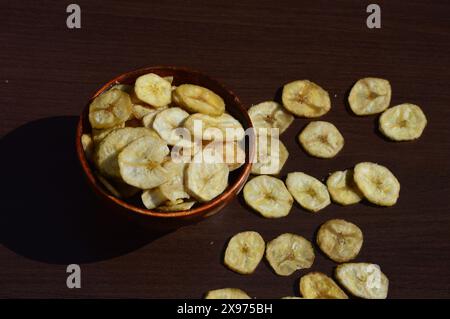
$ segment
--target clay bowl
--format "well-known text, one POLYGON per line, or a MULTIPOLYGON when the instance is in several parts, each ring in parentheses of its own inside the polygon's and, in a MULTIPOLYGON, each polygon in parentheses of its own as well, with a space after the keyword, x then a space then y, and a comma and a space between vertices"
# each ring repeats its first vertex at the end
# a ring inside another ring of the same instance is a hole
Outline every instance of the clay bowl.
POLYGON ((94 173, 95 167, 87 160, 82 147, 81 140, 82 134, 91 132, 91 127, 88 119, 89 105, 94 98, 116 84, 133 84, 139 76, 149 73, 155 73, 161 76, 174 76, 173 85, 179 85, 185 83, 196 84, 210 89, 222 97, 226 105, 226 110, 242 124, 245 129, 252 128, 251 120, 246 110, 236 95, 216 80, 199 72, 182 67, 170 67, 158 66, 156 67, 147 67, 119 75, 102 86, 89 100, 80 116, 77 128, 76 139, 76 150, 84 174, 88 183, 102 203, 106 205, 111 212, 118 212, 127 218, 136 219, 146 225, 158 228, 174 228, 206 218, 218 212, 234 199, 245 183, 250 173, 251 167, 250 158, 253 158, 254 147, 246 144, 246 162, 237 170, 230 172, 229 185, 223 193, 211 201, 196 205, 189 210, 174 212, 162 212, 146 209, 140 202, 140 193, 136 198, 123 200, 111 195, 96 178, 94 173))

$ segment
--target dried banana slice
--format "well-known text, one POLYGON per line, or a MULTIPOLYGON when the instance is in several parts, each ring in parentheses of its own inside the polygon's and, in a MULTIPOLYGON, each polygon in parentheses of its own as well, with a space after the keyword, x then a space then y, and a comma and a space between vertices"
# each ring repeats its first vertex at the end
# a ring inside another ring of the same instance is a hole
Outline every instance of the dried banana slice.
POLYGON ((132 109, 132 103, 128 94, 118 89, 113 89, 105 92, 94 99, 90 105, 89 110, 89 120, 92 128, 100 129, 113 127, 125 121, 130 117, 132 109))
POLYGON ((259 136, 257 140, 256 147, 256 156, 254 164, 253 162, 251 173, 259 175, 264 174, 274 175, 279 174, 287 160, 289 155, 289 153, 286 147, 282 141, 272 136, 272 137, 265 138, 265 136, 259 136))
POLYGON ((307 153, 313 156, 321 158, 331 158, 337 155, 337 153, 344 147, 344 139, 342 135, 335 126, 331 123, 323 121, 315 121, 309 123, 302 131, 298 138, 300 143, 307 153))
POLYGON ((153 124, 154 120, 159 113, 163 111, 168 109, 167 105, 163 107, 161 107, 154 110, 155 111, 146 115, 142 118, 142 122, 143 126, 149 128, 153 128, 153 124))
POLYGON ((182 109, 177 107, 172 107, 174 108, 169 108, 158 113, 154 119, 153 124, 153 128, 169 145, 190 146, 191 142, 189 137, 185 136, 189 134, 187 130, 184 135, 182 133, 183 129, 179 127, 189 115, 189 114, 182 109))
POLYGON ((292 123, 294 119, 294 116, 284 110, 282 106, 278 103, 273 101, 266 101, 253 106, 248 110, 248 113, 256 130, 256 134, 263 133, 272 134, 273 131, 270 129, 278 129, 278 135, 281 135, 292 123), (265 130, 258 130, 260 129, 267 129, 265 130))
POLYGON ((405 104, 401 104, 388 109, 379 117, 379 130, 387 137, 396 141, 404 141, 417 139, 421 136, 427 124, 427 120, 425 115, 419 106, 407 103, 405 104))
POLYGON ((185 175, 185 185, 189 193, 201 202, 205 202, 211 200, 221 194, 225 190, 228 185, 228 180, 229 170, 227 165, 223 163, 197 163, 193 162, 188 165, 185 175))
POLYGON ((382 112, 388 108, 391 98, 391 87, 389 81, 379 78, 375 78, 367 77, 369 78, 364 78, 357 81, 352 88, 349 95, 348 100, 350 107, 356 115, 369 115, 382 112))
POLYGON ((219 116, 213 116, 197 113, 189 116, 184 123, 184 127, 186 127, 196 139, 222 141, 229 141, 240 140, 244 137, 245 133, 241 123, 229 114, 225 113, 219 116))
POLYGON ((331 174, 328 178, 326 183, 329 192, 333 201, 342 205, 349 205, 357 203, 362 200, 363 196, 361 192, 358 188, 354 180, 354 173, 353 169, 342 171, 337 171, 331 174))
POLYGON ((155 113, 157 109, 147 105, 135 104, 133 104, 132 107, 132 112, 133 116, 137 119, 142 120, 146 115, 155 113))
POLYGON ((366 199, 375 204, 383 206, 392 206, 396 203, 399 196, 400 188, 400 183, 390 170, 384 166, 368 162, 364 162, 356 165, 354 169, 354 180, 366 199))
POLYGON ((171 83, 154 73, 150 73, 141 76, 136 80, 134 89, 137 97, 141 100, 150 105, 159 108, 167 105, 171 103, 172 90, 171 89, 171 83))
POLYGON ((285 233, 272 240, 267 244, 266 253, 266 258, 269 263, 275 272, 277 274, 281 276, 288 276, 300 269, 310 268, 314 262, 315 256, 313 248, 310 242, 301 236, 289 233, 285 233))
POLYGON ((173 98, 175 103, 186 110, 191 113, 200 113, 213 116, 219 116, 223 114, 225 110, 225 104, 222 98, 218 95, 212 91, 206 88, 199 86, 191 84, 183 84, 178 86, 173 93, 173 98))
POLYGON ((142 202, 147 209, 154 209, 166 201, 167 201, 167 199, 161 191, 160 188, 157 187, 155 188, 143 191, 141 195, 142 202))
POLYGON ((242 166, 245 162, 246 155, 239 142, 211 142, 206 145, 203 149, 201 153, 196 153, 194 161, 210 163, 226 163, 230 171, 230 172, 235 170, 242 166), (202 159, 198 159, 197 156, 202 156, 202 159))
POLYGON ((300 282, 300 291, 303 297, 307 299, 348 299, 348 297, 342 289, 337 285, 333 279, 322 273, 318 272, 311 272, 301 277, 300 282))
POLYGON ((81 143, 87 160, 91 161, 93 160, 94 148, 94 143, 92 138, 90 134, 82 134, 81 139, 81 143))
POLYGON ((163 211, 163 212, 182 211, 191 209, 194 205, 195 205, 196 201, 186 201, 188 202, 183 202, 174 204, 170 203, 169 204, 157 207, 157 210, 163 211))
POLYGON ((317 243, 321 250, 331 259, 337 262, 347 262, 353 259, 358 255, 363 243, 363 235, 361 229, 354 224, 341 219, 332 219, 323 224, 320 228, 317 234, 317 243))
POLYGON ((325 185, 315 178, 301 172, 293 172, 288 174, 286 181, 286 185, 289 191, 297 202, 304 208, 312 212, 316 212, 324 208, 330 204, 330 197, 327 189, 325 185))
POLYGON ((282 95, 282 101, 284 106, 287 110, 295 115, 310 118, 320 117, 328 112, 331 108, 331 104, 328 92, 318 85, 308 80, 298 80, 284 85, 282 95))
POLYGON ((335 273, 336 278, 341 284, 345 288, 352 294, 357 297, 369 299, 386 299, 388 292, 389 281, 385 274, 381 271, 379 266, 375 264, 365 263, 347 263, 337 266, 335 273))
POLYGON ((263 257, 265 248, 265 242, 259 233, 252 231, 246 231, 234 235, 230 240, 226 249, 224 259, 224 264, 230 269, 241 274, 249 274, 253 273, 263 257))
POLYGON ((157 137, 151 136, 144 136, 128 144, 120 153, 118 157, 118 161, 120 169, 120 175, 125 182, 133 186, 143 189, 150 189, 158 186, 167 181, 168 175, 167 170, 162 167, 161 164, 170 151, 166 143, 157 137))
POLYGON ((187 165, 184 163, 175 163, 172 159, 163 164, 163 168, 168 172, 167 181, 159 186, 161 192, 165 198, 172 202, 175 202, 180 199, 186 199, 190 197, 186 190, 184 184, 184 175, 185 169, 187 165))
POLYGON ((266 218, 277 218, 287 216, 292 208, 293 203, 293 199, 282 180, 266 175, 262 175, 254 178, 247 182, 243 191, 245 202, 256 211, 266 218))
POLYGON ((206 293, 205 298, 206 299, 251 299, 247 293, 240 289, 234 288, 224 288, 220 289, 212 290, 206 293))

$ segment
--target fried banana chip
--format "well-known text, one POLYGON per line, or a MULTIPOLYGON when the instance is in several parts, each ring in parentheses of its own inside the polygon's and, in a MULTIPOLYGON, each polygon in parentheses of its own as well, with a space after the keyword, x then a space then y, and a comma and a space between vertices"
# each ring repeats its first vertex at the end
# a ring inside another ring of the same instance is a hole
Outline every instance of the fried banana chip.
POLYGON ((188 165, 185 175, 185 185, 189 193, 199 201, 204 202, 211 200, 221 194, 225 190, 228 185, 228 180, 229 170, 227 165, 223 163, 199 163, 193 162, 188 165))
POLYGON ((341 219, 333 219, 324 223, 320 228, 317 234, 317 243, 321 250, 332 260, 340 263, 349 261, 355 258, 359 253, 363 243, 363 235, 361 229, 354 224, 341 219))
POLYGON ((327 113, 331 109, 331 104, 328 92, 318 85, 308 80, 298 80, 284 85, 282 93, 282 101, 285 108, 294 115, 310 118, 319 117, 327 113))
POLYGON ((390 170, 384 166, 368 162, 364 162, 356 165, 354 169, 354 180, 366 199, 372 203, 382 206, 392 206, 396 203, 399 196, 400 188, 400 183, 390 170))
POLYGON ((336 278, 344 288, 354 296, 367 299, 386 299, 388 292, 389 281, 385 274, 381 271, 379 266, 375 264, 365 263, 347 263, 337 266, 335 273, 336 278))
POLYGON ((287 112, 285 110, 279 103, 272 101, 266 101, 253 106, 247 111, 255 128, 257 134, 260 132, 266 132, 271 135, 272 129, 278 129, 278 135, 281 135, 292 123, 294 119, 294 116, 287 112), (268 129, 266 130, 258 130, 260 129, 268 129))
POLYGON ((337 171, 331 174, 328 178, 326 183, 329 192, 333 201, 342 205, 349 205, 357 203, 361 201, 363 197, 363 195, 357 186, 354 180, 354 173, 353 169, 342 171, 337 171))
POLYGON ((337 285, 333 279, 322 273, 318 272, 311 272, 301 277, 300 282, 300 291, 303 297, 307 299, 348 299, 348 297, 342 289, 337 285))
POLYGON ((186 169, 187 164, 183 163, 176 163, 170 160, 163 163, 163 168, 168 172, 167 177, 167 181, 159 186, 161 192, 170 202, 175 202, 180 199, 186 199, 190 197, 186 190, 184 184, 185 167, 186 169))
POLYGON ((413 104, 405 103, 390 108, 383 112, 379 119, 379 129, 385 136, 395 141, 404 141, 417 139, 421 136, 427 124, 427 120, 425 115, 419 106, 413 104))
POLYGON ((171 83, 154 73, 150 73, 141 76, 136 80, 134 89, 137 97, 141 100, 150 105, 157 108, 165 106, 171 103, 172 90, 171 89, 171 83))
POLYGON ((184 123, 184 127, 186 127, 196 139, 222 141, 229 141, 240 140, 243 138, 245 133, 241 123, 229 114, 225 113, 219 116, 212 116, 199 113, 196 113, 189 116, 184 123))
POLYGON ((87 160, 91 161, 93 160, 94 148, 94 143, 92 138, 90 134, 82 134, 81 138, 81 142, 83 150, 87 159, 87 160))
POLYGON ((132 109, 131 101, 129 95, 121 90, 113 89, 114 90, 109 90, 98 96, 93 100, 89 107, 89 120, 92 128, 101 129, 113 127, 127 120, 130 116, 132 109))
POLYGON ((243 191, 245 202, 252 208, 266 218, 277 218, 287 216, 292 208, 293 203, 293 199, 282 180, 266 175, 262 175, 251 179, 246 184, 243 191))
POLYGON ((287 160, 289 155, 289 153, 286 147, 281 140, 274 137, 269 137, 266 139, 260 136, 257 141, 256 146, 256 159, 252 166, 251 173, 258 175, 263 174, 274 175, 279 174, 287 160))
POLYGON ((123 122, 119 124, 110 128, 102 129, 97 129, 93 128, 91 133, 94 144, 97 144, 102 140, 110 133, 114 130, 120 128, 124 128, 125 126, 125 122, 123 122))
POLYGON ((141 196, 142 202, 147 209, 154 209, 168 200, 161 191, 159 187, 154 188, 146 190, 142 192, 141 196))
POLYGON ((247 293, 240 289, 234 288, 224 288, 220 289, 212 290, 206 293, 205 298, 206 299, 251 299, 248 295, 247 293))
POLYGON ((161 107, 154 110, 154 112, 150 113, 149 113, 142 118, 142 123, 144 127, 151 128, 153 129, 153 124, 155 119, 157 115, 163 111, 168 109, 167 105, 163 107, 161 107))
POLYGON ((245 162, 246 155, 245 152, 239 144, 238 142, 220 142, 222 141, 214 142, 214 141, 207 144, 203 149, 201 153, 197 153, 194 161, 203 161, 207 163, 223 163, 227 164, 230 172, 235 170, 242 166, 245 162), (203 156, 203 158, 199 160, 196 158, 199 156, 203 156))
POLYGON ((324 208, 330 204, 330 197, 327 189, 325 185, 314 177, 308 175, 301 172, 293 172, 288 174, 286 181, 287 188, 297 202, 304 208, 312 212, 316 212, 324 208))
POLYGON ((226 249, 224 259, 224 264, 230 269, 241 274, 249 274, 253 273, 263 257, 265 248, 265 242, 259 233, 252 231, 246 231, 234 235, 230 240, 226 249))
POLYGON ((298 138, 300 143, 307 153, 313 156, 321 158, 331 158, 337 155, 337 153, 344 147, 344 139, 342 135, 335 126, 331 123, 323 121, 315 121, 309 123, 302 131, 298 138))
POLYGON ((181 128, 179 128, 185 120, 189 115, 187 112, 180 108, 176 107, 172 107, 164 110, 158 113, 155 117, 153 123, 153 129, 170 145, 177 145, 181 146, 186 145, 191 145, 191 141, 184 136, 180 136, 181 128))
POLYGON ((137 119, 142 120, 146 115, 155 113, 157 109, 147 105, 135 104, 133 104, 132 107, 132 112, 133 116, 137 119))
POLYGON ((175 89, 173 93, 173 98, 175 103, 186 110, 191 113, 200 113, 213 116, 219 116, 223 114, 225 110, 225 104, 222 98, 218 95, 212 91, 206 88, 199 86, 191 84, 182 84, 175 89))
POLYGON ((157 207, 157 210, 163 211, 163 212, 182 211, 191 209, 194 205, 195 205, 196 201, 187 201, 185 202, 178 203, 174 204, 170 203, 166 205, 164 205, 157 207))
POLYGON ((266 253, 266 258, 269 263, 275 272, 277 274, 281 276, 289 276, 297 270, 310 268, 314 262, 315 256, 313 248, 310 242, 301 236, 289 233, 285 233, 272 240, 267 244, 266 253))
POLYGON ((369 115, 380 113, 387 109, 390 103, 392 90, 389 81, 384 79, 367 77, 369 78, 364 78, 357 81, 352 88, 349 94, 348 100, 350 107, 355 114, 360 116, 369 115))

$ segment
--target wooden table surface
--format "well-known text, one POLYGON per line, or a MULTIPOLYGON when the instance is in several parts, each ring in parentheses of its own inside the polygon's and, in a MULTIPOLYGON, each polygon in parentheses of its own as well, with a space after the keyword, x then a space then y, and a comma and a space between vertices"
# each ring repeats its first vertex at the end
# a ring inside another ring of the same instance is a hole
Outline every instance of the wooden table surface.
MULTIPOLYGON (((450 137, 450 102, 448 86, 450 82, 450 3, 446 1, 380 1, 382 29, 367 29, 366 22, 368 1, 240 1, 235 3, 208 1, 107 1, 103 2, 77 1, 81 8, 82 28, 69 30, 66 25, 68 1, 3 1, 1 5, 0 34, 0 67, 1 196, 0 297, 89 297, 199 298, 209 288, 240 287, 256 298, 277 298, 298 293, 298 278, 310 270, 299 271, 288 277, 277 277, 264 261, 251 276, 236 275, 221 264, 224 247, 231 235, 243 230, 256 230, 268 241, 283 232, 295 232, 313 241, 318 225, 332 218, 344 218, 360 226, 364 234, 364 245, 357 260, 378 263, 390 279, 389 298, 450 298, 450 137), (296 136, 310 120, 298 118, 282 137, 291 154, 281 176, 297 169, 322 179, 335 170, 348 168, 361 161, 378 162, 390 168, 401 182, 401 195, 397 205, 390 208, 378 208, 365 203, 344 207, 333 204, 315 215, 295 206, 288 217, 275 220, 265 219, 252 212, 237 199, 220 213, 205 221, 167 234, 151 233, 114 217, 99 205, 85 184, 75 156, 74 137, 77 117, 88 98, 100 85, 119 73, 150 65, 180 65, 200 70, 222 81, 248 105, 273 98, 284 83, 298 79, 309 79, 329 90, 333 109, 320 119, 333 122, 341 131, 347 141, 343 150, 335 159, 321 160, 309 157, 297 145, 296 136), (393 88, 392 105, 409 102, 421 105, 428 119, 428 126, 420 139, 414 142, 398 143, 389 142, 377 133, 377 116, 359 118, 350 113, 344 102, 354 81, 365 76, 377 76, 389 79, 393 88), (81 264, 83 288, 70 290, 66 286, 66 265, 81 264)), ((316 249, 316 260, 311 270, 332 274, 335 265, 316 249)))

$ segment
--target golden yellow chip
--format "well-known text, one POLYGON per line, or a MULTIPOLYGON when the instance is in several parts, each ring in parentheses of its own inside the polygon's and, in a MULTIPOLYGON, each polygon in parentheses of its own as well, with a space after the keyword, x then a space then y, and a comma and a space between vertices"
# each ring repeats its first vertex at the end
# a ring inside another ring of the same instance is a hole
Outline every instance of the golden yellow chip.
POLYGON ((293 123, 294 117, 290 113, 286 112, 280 104, 276 102, 272 101, 266 101, 252 106, 248 111, 248 113, 256 130, 256 134, 263 132, 270 135, 273 132, 272 129, 278 130, 276 135, 280 135, 293 123))
POLYGON ((329 192, 333 201, 342 205, 349 205, 357 203, 361 201, 363 197, 363 195, 357 186, 354 180, 354 173, 353 169, 342 171, 337 171, 330 175, 327 180, 326 184, 329 192))
POLYGON ((275 175, 279 174, 287 160, 289 156, 289 153, 286 147, 282 141, 272 136, 272 137, 259 136, 257 140, 256 146, 256 159, 252 166, 251 173, 259 175, 262 174, 275 175))
POLYGON ((427 120, 425 115, 419 106, 407 103, 392 107, 383 112, 379 119, 379 130, 387 137, 396 141, 404 141, 417 139, 421 136, 427 124, 427 120))
POLYGON ((167 181, 160 185, 159 188, 161 192, 169 201, 174 202, 180 199, 189 199, 189 194, 188 194, 184 184, 185 170, 188 164, 182 163, 177 163, 171 160, 167 160, 169 161, 164 162, 162 166, 167 172, 167 181))
POLYGON ((184 125, 189 131, 194 138, 204 140, 227 141, 233 141, 240 140, 245 136, 245 132, 240 122, 226 112, 219 116, 212 116, 199 113, 190 115, 185 121, 184 125))
POLYGON ((300 172, 292 172, 287 175, 286 184, 287 188, 297 202, 304 208, 312 212, 316 212, 324 208, 330 204, 330 197, 327 189, 325 185, 321 182, 315 178, 304 173, 300 172))
POLYGON ((118 89, 113 89, 105 92, 94 99, 90 105, 89 110, 89 120, 92 127, 97 129, 110 128, 119 124, 127 120, 130 116, 132 109, 132 104, 128 94, 118 89))
POLYGON ((251 299, 248 295, 247 293, 240 289, 234 288, 224 288, 222 289, 212 290, 206 293, 205 299, 251 299))
POLYGON ((224 259, 224 264, 230 269, 241 274, 252 274, 260 262, 264 254, 265 246, 264 240, 259 233, 252 231, 246 231, 234 235, 230 240, 226 249, 224 259))
POLYGON ((229 169, 227 165, 223 163, 199 163, 193 162, 188 165, 185 175, 185 185, 188 192, 200 202, 206 202, 218 196, 225 190, 228 185, 228 181, 229 169))
POLYGON ((287 110, 295 115, 310 118, 320 117, 328 112, 331 108, 331 104, 328 92, 318 85, 308 80, 299 80, 287 84, 283 87, 282 98, 283 105, 287 110))
POLYGON ((150 105, 157 108, 165 106, 171 103, 172 90, 171 89, 171 83, 164 79, 158 75, 153 73, 149 73, 141 76, 138 78, 136 80, 134 89, 137 97, 141 100, 150 105))
POLYGON ((391 96, 391 87, 389 81, 384 79, 367 77, 369 78, 364 78, 357 81, 352 88, 349 95, 348 100, 350 107, 356 115, 369 115, 382 112, 389 107, 391 96))
POLYGON ((342 289, 335 283, 333 279, 320 272, 311 272, 306 275, 302 276, 300 280, 300 291, 303 297, 307 299, 348 299, 348 297, 342 289))
POLYGON ((225 104, 223 100, 220 96, 208 89, 197 85, 189 84, 182 84, 175 89, 173 93, 173 98, 175 103, 186 110, 191 113, 200 113, 215 116, 219 116, 223 114, 225 110, 225 104))
POLYGON ((313 156, 321 158, 331 158, 335 156, 340 152, 344 145, 344 138, 335 126, 331 123, 323 121, 313 121, 306 126, 300 134, 298 138, 300 143, 307 153, 313 156))

